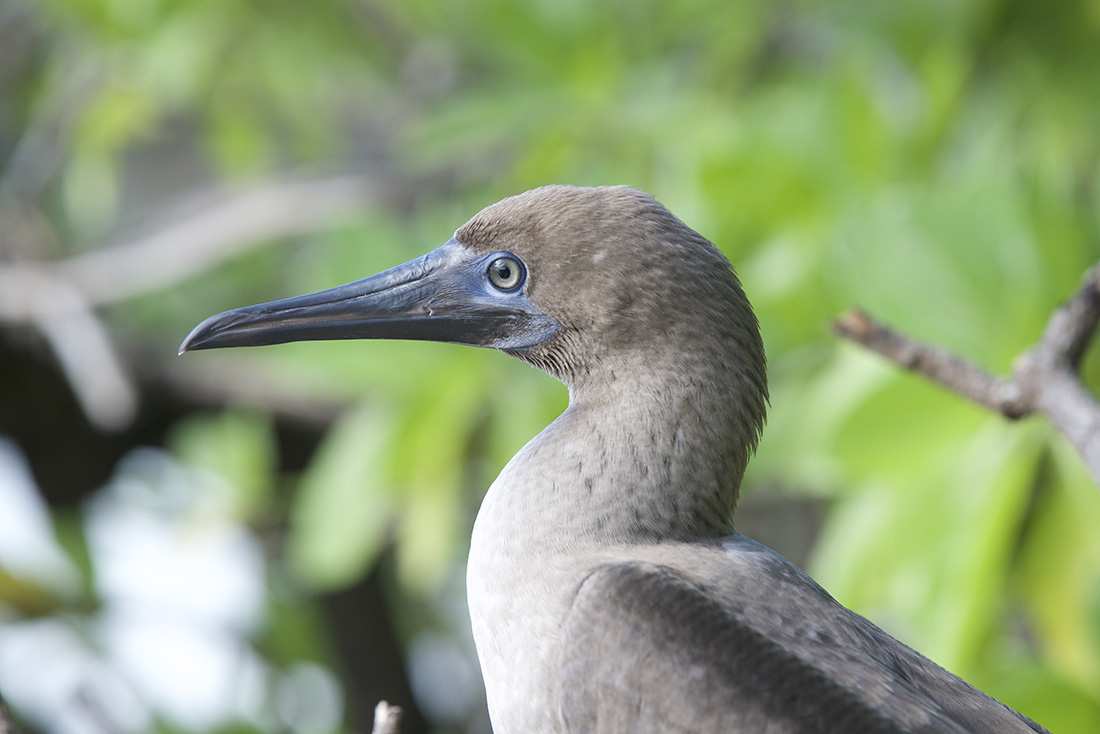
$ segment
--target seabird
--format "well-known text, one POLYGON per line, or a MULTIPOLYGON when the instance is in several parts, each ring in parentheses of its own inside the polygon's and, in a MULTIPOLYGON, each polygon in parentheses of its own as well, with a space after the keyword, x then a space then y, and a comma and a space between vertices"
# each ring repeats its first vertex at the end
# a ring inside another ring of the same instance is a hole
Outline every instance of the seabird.
POLYGON ((202 321, 185 339, 179 351, 319 339, 385 338, 430 340, 497 348, 556 377, 569 388, 569 408, 511 459, 487 492, 474 525, 467 576, 470 615, 496 734, 663 732, 703 733, 1041 732, 1046 730, 933 663, 843 606, 784 557, 733 530, 732 519, 742 474, 764 423, 767 395, 764 351, 755 315, 729 262, 716 247, 647 194, 627 187, 547 186, 506 199, 479 212, 437 250, 377 275, 318 293, 227 311, 202 321))

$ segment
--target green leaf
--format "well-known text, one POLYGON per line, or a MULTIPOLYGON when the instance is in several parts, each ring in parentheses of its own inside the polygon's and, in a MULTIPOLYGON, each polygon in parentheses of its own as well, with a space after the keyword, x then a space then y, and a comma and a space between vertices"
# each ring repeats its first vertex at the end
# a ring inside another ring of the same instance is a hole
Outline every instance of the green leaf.
POLYGON ((1041 651, 1051 667, 1083 689, 1095 692, 1095 700, 1100 704, 1100 613, 1096 605, 1100 593, 1100 535, 1096 531, 1100 508, 1100 495, 1078 456, 1061 438, 1051 443, 1051 469, 1044 493, 1039 497, 1029 532, 1021 552, 1019 580, 1026 593, 1027 605, 1041 651))
POLYGON ((303 583, 316 590, 336 589, 354 583, 374 562, 385 543, 396 499, 385 477, 385 468, 392 443, 393 416, 375 405, 364 403, 346 412, 330 430, 300 479, 290 511, 287 551, 290 568, 303 583))
MULTIPOLYGON (((919 469, 910 477, 883 473, 883 478, 848 495, 829 518, 814 555, 814 574, 837 599, 868 615, 941 664, 965 675, 975 664, 996 623, 999 608, 996 602, 1005 593, 1012 548, 1020 531, 1037 468, 1045 429, 1040 423, 1021 427, 990 416, 970 440, 958 441, 958 452, 941 452, 942 464, 923 467, 908 461, 897 464, 919 469)), ((907 421, 910 413, 898 413, 897 422, 907 421)))
POLYGON ((460 513, 470 459, 470 445, 473 432, 480 426, 486 415, 483 397, 487 382, 480 354, 456 350, 443 375, 420 386, 419 393, 408 404, 389 460, 389 470, 393 482, 402 488, 403 516, 397 546, 398 571, 404 584, 416 590, 425 591, 436 586, 456 555, 459 544, 458 530, 469 522, 460 513))
POLYGON ((170 450, 184 463, 211 471, 225 480, 233 493, 234 515, 246 522, 267 506, 274 487, 277 456, 275 438, 270 418, 254 412, 228 410, 217 416, 193 416, 182 421, 174 427, 168 439, 170 450))

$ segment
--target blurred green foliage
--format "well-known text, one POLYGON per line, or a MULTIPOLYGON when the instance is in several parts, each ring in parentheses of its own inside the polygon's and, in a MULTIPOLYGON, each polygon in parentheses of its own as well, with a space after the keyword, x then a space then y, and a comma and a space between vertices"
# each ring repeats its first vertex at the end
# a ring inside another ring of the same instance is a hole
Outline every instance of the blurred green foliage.
MULTIPOLYGON (((55 235, 53 257, 92 248, 200 182, 256 181, 286 170, 341 171, 425 183, 406 206, 375 206, 354 221, 282 241, 209 274, 109 310, 114 326, 152 348, 169 352, 192 324, 217 310, 351 281, 435 247, 480 206, 544 183, 627 183, 648 190, 730 255, 758 312, 770 358, 773 410, 744 491, 772 485, 829 499, 831 508, 809 569, 834 595, 954 671, 1056 731, 1100 731, 1100 498, 1076 455, 1038 419, 1012 425, 835 339, 826 326, 841 310, 857 304, 912 335, 950 347, 993 370, 1006 371, 1100 251, 1100 1, 960 0, 955 2, 559 0, 248 2, 241 0, 21 0, 4 11, 30 29, 29 51, 5 51, 0 129, 11 190, 36 204, 55 235), (41 188, 25 192, 35 169, 17 151, 45 158, 41 188)), ((499 355, 441 345, 325 343, 188 356, 188 367, 240 374, 294 399, 340 401, 349 405, 300 477, 277 477, 270 420, 255 409, 194 418, 176 429, 171 447, 187 463, 219 472, 236 490, 235 516, 256 527, 285 518, 286 532, 270 550, 270 562, 310 591, 340 588, 365 574, 388 543, 396 544, 400 587, 412 597, 431 595, 463 553, 478 496, 507 458, 563 408, 565 392, 551 380, 499 355)), ((1090 354, 1086 378, 1100 385, 1100 363, 1090 354)))

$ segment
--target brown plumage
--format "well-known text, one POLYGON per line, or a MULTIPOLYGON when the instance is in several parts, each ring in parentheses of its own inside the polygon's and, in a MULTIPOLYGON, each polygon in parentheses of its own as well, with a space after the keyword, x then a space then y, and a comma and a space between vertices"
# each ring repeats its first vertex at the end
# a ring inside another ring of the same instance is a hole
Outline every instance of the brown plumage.
POLYGON ((490 206, 461 227, 449 243, 415 262, 331 291, 233 311, 207 319, 185 341, 180 350, 318 338, 424 338, 499 348, 561 379, 570 389, 570 407, 511 460, 486 494, 474 528, 468 570, 468 598, 494 729, 500 734, 583 732, 1029 732, 1043 729, 956 678, 840 605, 796 567, 770 550, 731 531, 739 482, 763 424, 767 395, 763 347, 751 308, 725 256, 648 195, 625 187, 580 188, 557 186, 537 189, 490 206))

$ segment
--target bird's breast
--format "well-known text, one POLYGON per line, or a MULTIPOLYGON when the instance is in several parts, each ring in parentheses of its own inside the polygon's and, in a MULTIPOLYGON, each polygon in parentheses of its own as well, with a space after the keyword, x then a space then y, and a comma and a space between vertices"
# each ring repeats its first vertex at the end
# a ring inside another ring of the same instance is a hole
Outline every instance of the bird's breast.
POLYGON ((488 704, 494 730, 498 734, 527 732, 538 734, 560 731, 556 688, 560 634, 573 596, 585 574, 583 563, 565 554, 532 552, 493 533, 482 532, 483 510, 473 533, 467 572, 467 593, 474 638, 485 684, 488 704))

